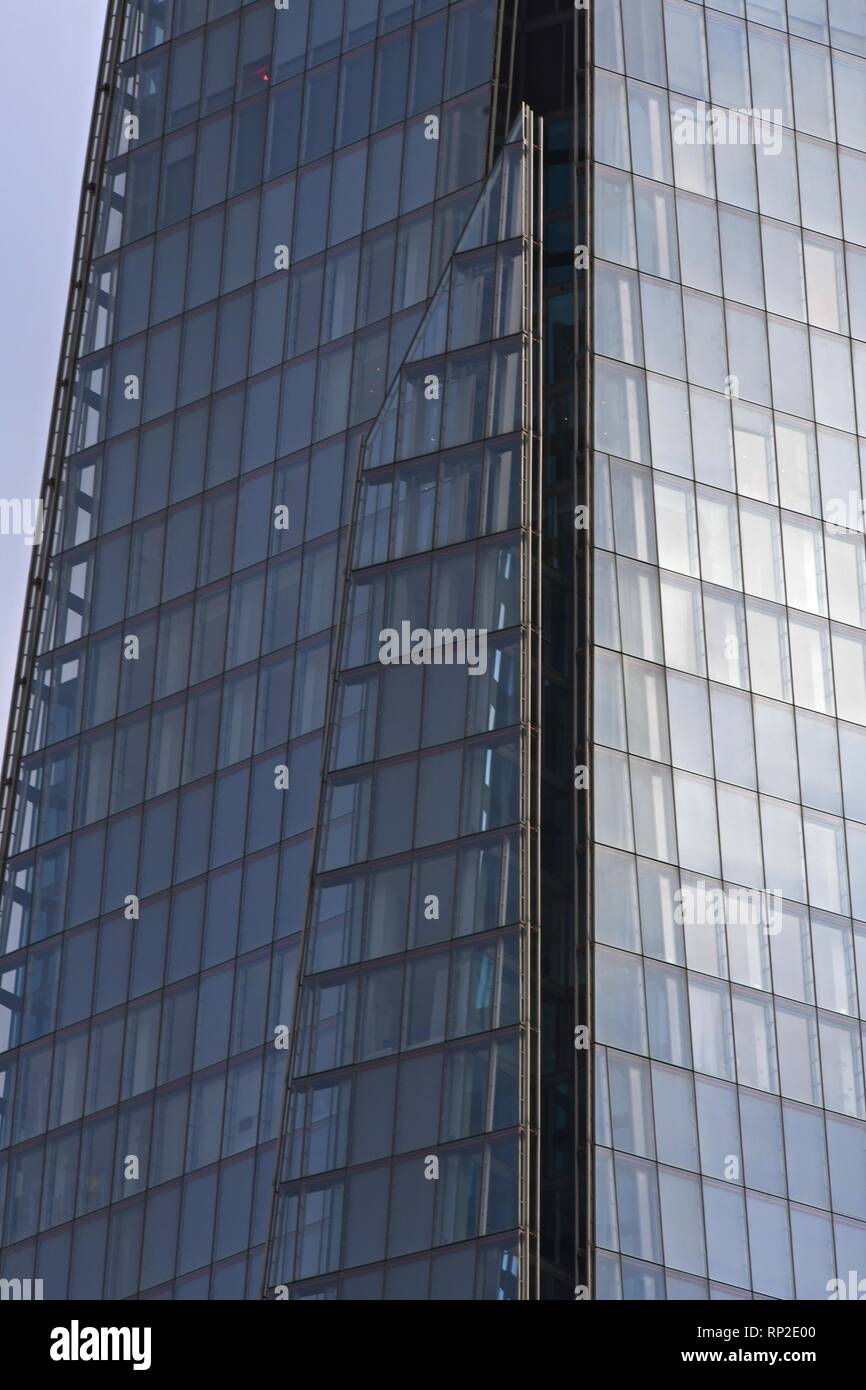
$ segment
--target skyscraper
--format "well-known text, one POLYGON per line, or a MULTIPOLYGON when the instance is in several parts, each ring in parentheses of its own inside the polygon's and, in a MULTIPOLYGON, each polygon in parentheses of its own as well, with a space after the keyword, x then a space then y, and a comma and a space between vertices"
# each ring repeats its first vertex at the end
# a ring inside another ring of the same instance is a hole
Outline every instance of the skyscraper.
POLYGON ((866 427, 866 3, 843 0, 110 0, 46 470, 43 543, 35 550, 4 769, 0 933, 0 1277, 43 1279, 48 1298, 419 1300, 811 1298, 866 1266, 866 1124, 861 1017, 866 1019, 866 563, 860 458, 866 427))

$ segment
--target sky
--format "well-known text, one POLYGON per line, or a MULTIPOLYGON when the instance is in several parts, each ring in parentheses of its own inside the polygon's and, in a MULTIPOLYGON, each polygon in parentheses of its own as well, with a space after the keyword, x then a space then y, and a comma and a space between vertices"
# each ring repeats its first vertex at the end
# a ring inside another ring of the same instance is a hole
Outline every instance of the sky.
MULTIPOLYGON (((0 499, 34 499, 39 496, 71 265, 72 248, 107 0, 26 0, 25 4, 3 5, 3 42, 0 51, 0 129, 5 133, 3 175, 0 181, 0 499)), ((0 728, 5 736, 31 550, 20 535, 0 534, 0 728)))

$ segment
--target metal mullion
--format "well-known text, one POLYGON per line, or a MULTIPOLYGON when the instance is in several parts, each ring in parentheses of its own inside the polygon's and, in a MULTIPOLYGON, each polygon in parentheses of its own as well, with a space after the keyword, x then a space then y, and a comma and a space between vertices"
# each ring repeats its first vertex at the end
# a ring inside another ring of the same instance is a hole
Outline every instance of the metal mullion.
MULTIPOLYGON (((572 602, 574 651, 572 712, 575 763, 590 768, 589 788, 572 791, 575 827, 573 952, 575 1024, 580 1018, 589 1029, 590 1045, 584 1057, 576 1054, 574 1066, 575 1149, 574 1282, 593 1292, 595 1283, 594 1152, 594 1059, 595 1055, 593 841, 594 685, 592 673, 594 641, 594 544, 591 536, 577 531, 573 540, 572 602), (581 1204, 581 1157, 585 1174, 584 1200, 581 1204)), ((573 173, 574 243, 593 246, 594 112, 594 15, 586 10, 575 14, 573 61, 573 173)), ((572 384, 575 431, 575 499, 593 510, 594 420, 593 397, 593 269, 591 260, 583 279, 572 273, 576 334, 583 307, 584 343, 577 343, 572 384)), ((618 586, 615 554, 613 579, 618 586)))

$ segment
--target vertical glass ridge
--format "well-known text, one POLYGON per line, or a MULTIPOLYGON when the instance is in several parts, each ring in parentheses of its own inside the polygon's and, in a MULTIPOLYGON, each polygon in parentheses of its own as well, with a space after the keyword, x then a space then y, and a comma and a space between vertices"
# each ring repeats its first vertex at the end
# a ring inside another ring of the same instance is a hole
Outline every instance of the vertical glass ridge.
POLYGON ((536 173, 540 149, 531 114, 524 110, 488 179, 379 417, 366 437, 356 497, 314 864, 269 1277, 277 1298, 510 1298, 527 1295, 534 1278, 537 1225, 529 1183, 537 1165, 537 1041, 538 513, 534 377, 538 370, 536 173), (306 1282, 339 1270, 339 1280, 306 1282))

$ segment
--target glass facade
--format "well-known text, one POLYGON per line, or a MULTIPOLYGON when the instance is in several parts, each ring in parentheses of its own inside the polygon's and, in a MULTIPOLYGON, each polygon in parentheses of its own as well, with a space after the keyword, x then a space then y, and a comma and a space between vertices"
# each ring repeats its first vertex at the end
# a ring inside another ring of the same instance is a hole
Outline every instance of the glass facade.
POLYGON ((43 492, 47 535, 34 555, 5 762, 0 823, 0 1279, 42 1279, 49 1299, 812 1299, 866 1267, 866 4, 846 0, 507 0, 110 0, 43 492))
POLYGON ((537 1168, 536 1063, 539 559, 538 442, 534 419, 539 350, 537 323, 534 121, 525 111, 495 165, 376 422, 366 436, 356 496, 314 855, 313 891, 303 945, 302 984, 269 1283, 301 1298, 513 1297, 532 1288, 537 1230, 530 1203, 530 1169, 537 1168), (455 627, 474 649, 464 662, 447 645, 455 627), (405 630, 403 646, 389 662, 382 635, 405 630), (363 1267, 327 1284, 304 1284, 313 1276, 363 1267), (429 633, 430 656, 419 647, 429 633))
MULTIPOLYGON (((112 77, 111 103, 93 124, 100 165, 81 271, 85 294, 53 484, 58 494, 24 673, 29 683, 5 818, 6 856, 0 947, 0 1272, 8 1277, 44 1277, 46 1297, 260 1298, 294 995, 316 810, 331 646, 359 448, 416 333, 505 133, 494 72, 504 18, 494 0, 295 0, 286 8, 267 0, 136 0, 110 6, 104 70, 112 77)), ((478 342, 511 333, 523 283, 503 237, 497 325, 478 325, 478 342)), ((471 526, 472 464, 444 485, 439 545, 471 526)), ((503 420, 521 386, 505 344, 493 367, 492 411, 503 420)), ((491 532, 501 531, 509 454, 487 461, 491 532)), ((467 753, 467 815, 484 816, 484 753, 467 753)), ((489 610, 508 580, 489 570, 489 610)), ((452 429, 461 435, 463 399, 455 387, 452 429)), ((510 672, 508 642, 495 660, 510 672)))
POLYGON ((594 7, 594 587, 595 1087, 596 1297, 618 1299, 827 1298, 830 1280, 866 1268, 866 1137, 862 1035, 866 1009, 866 816, 861 771, 866 743, 863 464, 866 458, 866 7, 843 0, 598 0, 594 7))

